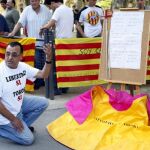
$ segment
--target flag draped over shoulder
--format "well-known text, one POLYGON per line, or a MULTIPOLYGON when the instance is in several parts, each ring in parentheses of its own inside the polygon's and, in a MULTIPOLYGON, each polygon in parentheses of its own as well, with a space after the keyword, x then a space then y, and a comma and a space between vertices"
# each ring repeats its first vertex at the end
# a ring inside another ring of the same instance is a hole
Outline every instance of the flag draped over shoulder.
MULTIPOLYGON (((83 86, 94 85, 102 83, 104 83, 104 81, 99 81, 98 78, 99 69, 100 65, 102 40, 102 38, 73 38, 71 39, 55 39, 56 49, 56 54, 55 52, 56 57, 56 61, 57 81, 58 87, 72 87, 83 86)), ((148 57, 147 72, 147 77, 146 75, 147 80, 150 80, 150 51, 149 49, 148 57)))
POLYGON ((58 87, 72 87, 83 86, 94 85, 99 84, 105 82, 103 81, 98 80, 99 69, 100 61, 100 56, 101 48, 102 38, 72 38, 70 39, 55 39, 56 51, 55 53, 56 57, 56 61, 57 81, 58 87))
MULTIPOLYGON (((18 39, 4 38, 0 37, 0 61, 4 59, 5 52, 6 46, 7 48, 8 43, 15 41, 16 41, 20 42, 23 46, 24 50, 23 54, 23 58, 22 62, 23 61, 30 65, 34 67, 34 63, 35 47, 35 43, 36 39, 34 38, 26 38, 18 39)), ((27 79, 26 90, 27 91, 34 91, 34 89, 33 82, 32 82, 28 80, 27 79)))

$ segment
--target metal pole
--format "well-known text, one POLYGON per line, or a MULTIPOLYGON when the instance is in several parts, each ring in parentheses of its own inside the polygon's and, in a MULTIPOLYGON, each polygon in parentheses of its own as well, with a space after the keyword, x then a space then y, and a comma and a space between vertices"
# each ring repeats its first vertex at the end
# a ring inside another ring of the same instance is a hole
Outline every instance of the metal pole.
POLYGON ((51 70, 49 78, 49 83, 50 81, 49 85, 50 93, 50 99, 53 100, 54 100, 54 73, 55 59, 54 60, 55 56, 54 39, 54 33, 51 29, 49 32, 49 42, 52 46, 52 56, 53 54, 52 61, 51 70))
POLYGON ((46 94, 46 98, 51 98, 49 99, 54 100, 54 87, 53 78, 53 74, 54 70, 53 72, 54 60, 54 41, 53 43, 54 39, 53 32, 51 31, 48 30, 50 29, 45 29, 44 32, 44 42, 45 44, 50 43, 52 46, 52 56, 53 54, 52 60, 51 69, 49 77, 46 79, 45 84, 46 93, 44 94, 46 94))

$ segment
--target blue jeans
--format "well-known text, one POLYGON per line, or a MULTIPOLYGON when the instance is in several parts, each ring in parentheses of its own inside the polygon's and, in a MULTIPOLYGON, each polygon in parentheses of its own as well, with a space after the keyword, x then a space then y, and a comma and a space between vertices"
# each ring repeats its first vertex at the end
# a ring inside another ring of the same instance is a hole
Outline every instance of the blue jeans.
POLYGON ((9 139, 17 143, 24 145, 31 145, 33 143, 34 139, 34 137, 32 133, 28 127, 41 115, 48 106, 48 100, 46 98, 37 96, 24 96, 24 98, 21 111, 20 112, 17 116, 22 122, 24 128, 22 132, 18 132, 12 125, 11 123, 4 125, 0 125, 0 136, 4 137, 5 138, 9 139))
MULTIPOLYGON (((43 50, 38 48, 39 47, 36 47, 35 54, 35 61, 34 59, 35 64, 35 68, 37 68, 41 70, 42 70, 43 66, 44 68, 45 60, 45 54, 43 50)), ((35 85, 35 88, 38 88, 36 89, 40 88, 40 87, 45 85, 44 79, 40 79, 38 78, 34 81, 35 85)))

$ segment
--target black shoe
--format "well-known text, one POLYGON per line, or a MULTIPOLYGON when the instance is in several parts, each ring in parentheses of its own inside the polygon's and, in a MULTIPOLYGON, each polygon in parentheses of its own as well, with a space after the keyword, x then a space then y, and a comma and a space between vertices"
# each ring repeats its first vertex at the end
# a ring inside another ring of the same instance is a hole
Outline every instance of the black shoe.
POLYGON ((61 95, 62 93, 62 91, 58 89, 54 91, 54 94, 57 95, 61 95))
POLYGON ((40 86, 34 86, 35 91, 36 90, 39 90, 40 86))
POLYGON ((62 89, 62 93, 66 94, 68 92, 69 88, 62 88, 61 91, 62 89))
POLYGON ((45 84, 44 82, 42 83, 38 83, 40 84, 36 83, 34 84, 34 88, 35 90, 39 90, 41 86, 42 87, 46 85, 45 84))
POLYGON ((34 132, 34 127, 30 126, 31 127, 28 127, 33 134, 34 132))

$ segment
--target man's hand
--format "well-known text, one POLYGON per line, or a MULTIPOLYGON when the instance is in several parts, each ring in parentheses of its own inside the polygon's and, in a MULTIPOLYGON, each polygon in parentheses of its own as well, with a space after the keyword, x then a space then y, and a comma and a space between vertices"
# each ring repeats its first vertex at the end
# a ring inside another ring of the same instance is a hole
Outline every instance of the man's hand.
POLYGON ((81 23, 77 22, 76 23, 76 28, 82 36, 83 38, 87 38, 87 37, 84 33, 81 26, 81 23))
POLYGON ((41 37, 43 34, 44 29, 49 29, 49 27, 47 23, 46 26, 45 24, 42 28, 41 26, 39 34, 41 37))
POLYGON ((41 28, 40 29, 39 35, 42 36, 43 34, 43 30, 45 29, 41 28))
POLYGON ((8 34, 8 37, 13 37, 15 34, 12 32, 8 34))
POLYGON ((84 38, 89 38, 84 34, 82 34, 83 39, 84 38))
POLYGON ((22 132, 24 128, 24 127, 21 121, 16 117, 12 120, 14 121, 11 121, 12 126, 19 132, 22 132))
POLYGON ((55 28, 56 22, 57 21, 53 19, 52 18, 49 22, 42 27, 41 26, 39 34, 42 35, 42 31, 45 29, 51 29, 55 28))

